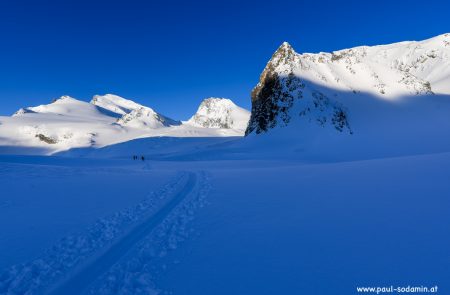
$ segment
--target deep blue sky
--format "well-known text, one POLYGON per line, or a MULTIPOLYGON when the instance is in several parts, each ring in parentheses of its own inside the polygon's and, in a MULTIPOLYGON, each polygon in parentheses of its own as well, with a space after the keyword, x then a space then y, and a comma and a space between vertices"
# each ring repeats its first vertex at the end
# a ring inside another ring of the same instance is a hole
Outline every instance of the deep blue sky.
POLYGON ((0 1, 0 115, 8 115, 21 107, 48 103, 51 99, 65 94, 88 101, 95 94, 113 93, 135 100, 176 119, 185 119, 194 113, 201 100, 210 96, 227 97, 246 108, 250 107, 250 90, 257 83, 259 75, 273 52, 284 41, 290 42, 298 52, 329 51, 361 45, 373 45, 406 40, 420 40, 450 31, 450 1, 242 1, 86 1, 82 0, 70 1, 15 1, 0 1))

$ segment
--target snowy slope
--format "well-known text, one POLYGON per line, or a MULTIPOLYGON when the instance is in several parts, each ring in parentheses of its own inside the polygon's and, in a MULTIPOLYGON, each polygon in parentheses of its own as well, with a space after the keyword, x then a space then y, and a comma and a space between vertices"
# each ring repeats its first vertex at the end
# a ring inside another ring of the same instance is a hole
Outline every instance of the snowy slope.
POLYGON ((135 102, 121 97, 113 94, 108 94, 104 95, 95 95, 90 103, 117 114, 122 116, 140 108, 143 106, 135 102))
MULTIPOLYGON (((450 287, 448 279, 448 261, 450 212, 449 153, 371 160, 328 163, 305 163, 301 161, 264 159, 252 160, 253 150, 248 150, 241 161, 192 161, 188 159, 145 161, 48 157, 0 157, 0 271, 0 294, 257 294, 350 294, 356 286, 385 284, 438 286, 444 290, 450 287), (143 226, 154 231, 140 230, 143 226)), ((132 145, 127 145, 129 151, 135 150, 132 145)))
POLYGON ((107 94, 102 96, 98 95, 94 96, 90 103, 99 107, 107 110, 119 116, 117 123, 124 126, 139 128, 150 128, 152 129, 164 127, 168 127, 174 125, 179 125, 179 122, 164 116, 156 112, 152 109, 132 101, 113 94, 107 94))
POLYGON ((420 153, 431 151, 446 151, 450 146, 449 134, 450 122, 450 34, 445 34, 424 41, 416 42, 404 42, 387 45, 369 47, 365 46, 342 50, 331 53, 299 54, 287 43, 283 43, 274 54, 261 75, 259 83, 252 92, 252 114, 246 134, 268 133, 267 139, 258 139, 262 145, 282 143, 294 150, 337 155, 343 151, 347 153, 385 154, 420 153))
POLYGON ((117 122, 117 123, 121 125, 126 126, 137 128, 149 128, 153 129, 173 126, 180 125, 180 122, 174 120, 166 117, 157 113, 153 109, 146 107, 142 106, 122 116, 117 122))
POLYGON ((143 137, 166 136, 179 137, 203 137, 242 136, 244 132, 244 128, 238 124, 234 124, 229 128, 205 128, 201 126, 190 124, 184 124, 158 113, 150 108, 112 94, 101 96, 95 96, 90 104, 67 96, 56 99, 50 104, 24 108, 19 110, 11 117, 0 117, 0 153, 15 154, 50 154, 74 148, 81 148, 90 147, 97 148, 130 140, 143 137))
POLYGON ((18 111, 11 117, 0 117, 0 143, 3 152, 11 153, 15 150, 19 153, 23 152, 32 153, 46 153, 56 150, 63 150, 72 147, 101 144, 105 144, 109 139, 105 137, 113 138, 122 132, 118 127, 112 124, 117 120, 99 107, 67 96, 63 96, 49 104, 26 108, 24 112, 18 111))
POLYGON ((186 123, 196 126, 210 128, 221 128, 242 130, 244 131, 247 127, 248 122, 251 114, 246 110, 234 104, 230 99, 222 98, 208 98, 203 100, 198 109, 195 115, 190 118, 186 123))
POLYGON ((49 104, 32 107, 23 108, 14 113, 12 117, 30 117, 35 115, 41 117, 47 116, 51 117, 56 115, 58 116, 83 119, 96 119, 110 121, 112 120, 108 115, 103 113, 103 110, 99 108, 94 105, 76 99, 69 96, 63 96, 59 98, 54 100, 49 104))

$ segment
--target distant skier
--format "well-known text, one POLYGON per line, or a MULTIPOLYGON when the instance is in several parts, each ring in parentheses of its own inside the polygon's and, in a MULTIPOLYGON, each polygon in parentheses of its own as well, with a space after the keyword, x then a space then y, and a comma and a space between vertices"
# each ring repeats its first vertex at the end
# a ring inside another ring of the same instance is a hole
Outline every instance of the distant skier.
POLYGON ((144 156, 141 156, 141 160, 144 161, 145 160, 144 156))

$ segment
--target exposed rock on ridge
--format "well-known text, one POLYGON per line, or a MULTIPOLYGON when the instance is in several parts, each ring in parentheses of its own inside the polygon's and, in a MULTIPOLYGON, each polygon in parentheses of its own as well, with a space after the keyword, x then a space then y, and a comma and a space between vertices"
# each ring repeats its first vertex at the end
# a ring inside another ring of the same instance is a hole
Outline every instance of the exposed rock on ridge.
POLYGON ((289 43, 284 42, 275 52, 263 71, 260 77, 260 81, 253 90, 251 94, 252 102, 252 107, 251 118, 246 131, 246 135, 254 132, 258 133, 265 132, 277 126, 285 126, 290 122, 293 115, 304 117, 308 117, 309 121, 313 120, 318 124, 322 126, 329 124, 333 125, 340 132, 347 130, 351 133, 347 117, 346 110, 338 103, 329 98, 324 94, 317 90, 309 89, 305 91, 307 85, 300 77, 296 75, 295 71, 304 67, 301 59, 289 43), (299 111, 295 115, 291 110, 296 102, 299 106, 299 111))

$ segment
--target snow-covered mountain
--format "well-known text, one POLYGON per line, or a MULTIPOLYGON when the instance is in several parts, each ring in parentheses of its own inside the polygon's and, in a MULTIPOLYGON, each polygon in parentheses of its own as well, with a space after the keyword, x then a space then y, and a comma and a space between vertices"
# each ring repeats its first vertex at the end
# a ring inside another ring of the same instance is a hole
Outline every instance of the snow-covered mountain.
POLYGON ((352 115, 358 110, 353 108, 353 102, 360 104, 363 97, 370 96, 381 101, 395 103, 406 97, 431 96, 438 94, 450 95, 450 34, 445 34, 420 42, 405 42, 373 47, 364 46, 328 53, 308 54, 299 54, 286 42, 281 45, 271 58, 261 75, 259 83, 252 92, 252 116, 246 134, 265 132, 274 127, 285 126, 294 121, 301 121, 303 125, 311 122, 323 127, 330 126, 340 132, 353 133, 352 115))
POLYGON ((124 115, 117 121, 120 125, 133 127, 136 128, 149 128, 153 129, 180 125, 180 122, 169 118, 157 113, 153 109, 146 107, 142 106, 142 107, 136 109, 124 115))
POLYGON ((371 47, 364 46, 327 53, 305 54, 296 53, 288 43, 283 43, 275 52, 260 76, 260 80, 252 92, 252 112, 250 121, 246 132, 260 148, 280 144, 293 150, 335 157, 360 154, 379 156, 444 151, 450 147, 450 34, 445 34, 423 41, 411 41, 371 47), (253 134, 268 133, 257 140, 253 134))
POLYGON ((198 109, 195 115, 186 122, 195 126, 209 128, 218 128, 242 130, 244 131, 247 127, 250 116, 250 112, 234 104, 230 99, 222 98, 208 98, 203 100, 198 109))
POLYGON ((269 139, 273 142, 282 142, 281 138, 299 143, 295 149, 300 150, 313 150, 318 153, 340 146, 345 150, 357 153, 375 149, 387 151, 413 149, 417 152, 439 150, 449 144, 450 114, 450 34, 445 34, 426 40, 395 43, 390 45, 356 47, 330 53, 298 54, 286 41, 277 49, 261 74, 259 82, 252 92, 252 113, 246 134, 270 133, 280 139, 269 139))
MULTIPOLYGON (((236 136, 242 136, 245 129, 237 122, 225 127, 206 128, 192 124, 185 124, 162 115, 150 108, 113 94, 97 95, 89 103, 67 96, 63 96, 54 100, 49 104, 32 107, 22 108, 10 117, 0 117, 0 153, 18 153, 47 154, 80 147, 101 147, 142 137, 163 136, 185 137, 236 136)), ((234 122, 235 118, 240 119, 234 116, 235 112, 224 108, 224 113, 222 117, 227 118, 228 122, 234 122)), ((240 109, 229 100, 229 105, 233 105, 238 113, 240 109)))
POLYGON ((102 96, 98 95, 94 96, 90 103, 115 114, 120 117, 117 121, 118 124, 125 126, 137 128, 149 128, 153 129, 178 125, 180 125, 180 122, 169 118, 156 112, 152 109, 132 101, 113 94, 107 94, 102 96))

